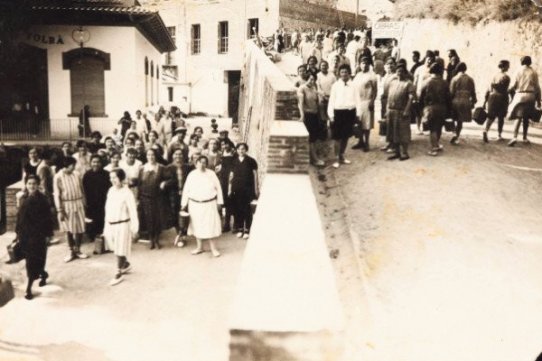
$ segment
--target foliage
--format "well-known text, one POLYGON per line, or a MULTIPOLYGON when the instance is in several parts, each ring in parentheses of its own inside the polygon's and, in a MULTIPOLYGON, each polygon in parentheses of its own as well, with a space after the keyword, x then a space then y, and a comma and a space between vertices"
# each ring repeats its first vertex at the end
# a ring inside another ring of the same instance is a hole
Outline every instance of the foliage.
POLYGON ((456 22, 466 22, 475 23, 488 20, 503 21, 518 19, 531 19, 539 15, 537 7, 529 0, 397 0, 396 5, 395 14, 397 18, 411 18, 444 19, 456 22))

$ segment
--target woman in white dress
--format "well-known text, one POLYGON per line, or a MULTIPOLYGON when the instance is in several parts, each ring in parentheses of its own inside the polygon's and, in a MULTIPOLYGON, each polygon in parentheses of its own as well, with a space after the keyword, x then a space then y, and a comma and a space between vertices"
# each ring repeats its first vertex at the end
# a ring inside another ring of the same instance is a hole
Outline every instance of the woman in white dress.
POLYGON ((119 283, 123 280, 123 275, 130 271, 131 267, 128 258, 131 253, 131 248, 132 240, 138 232, 139 224, 135 199, 133 193, 124 183, 126 176, 125 172, 120 168, 115 168, 110 173, 110 179, 113 186, 109 189, 105 209, 105 219, 104 236, 106 240, 108 249, 113 250, 118 262, 118 270, 113 280, 111 280, 110 285, 115 285, 119 283))
POLYGON ((188 231, 188 235, 194 235, 197 241, 197 248, 190 253, 196 255, 204 252, 202 244, 202 240, 209 240, 211 252, 214 257, 219 257, 220 253, 216 248, 213 240, 221 235, 221 221, 220 214, 223 203, 223 195, 220 183, 214 171, 207 169, 208 161, 207 157, 203 156, 199 156, 196 162, 196 168, 189 173, 183 191, 181 202, 181 209, 186 211, 187 209, 190 216, 190 221, 188 231))

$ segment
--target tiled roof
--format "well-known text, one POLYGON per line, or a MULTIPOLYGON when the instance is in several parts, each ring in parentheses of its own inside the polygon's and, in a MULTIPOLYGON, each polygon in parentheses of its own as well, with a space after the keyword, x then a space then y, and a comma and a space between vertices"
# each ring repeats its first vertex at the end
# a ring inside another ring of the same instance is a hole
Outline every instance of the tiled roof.
POLYGON ((125 14, 139 14, 143 15, 148 14, 154 14, 158 12, 150 10, 145 8, 137 6, 133 7, 123 7, 101 6, 40 6, 36 5, 32 6, 32 10, 64 10, 77 11, 100 12, 108 13, 125 14))

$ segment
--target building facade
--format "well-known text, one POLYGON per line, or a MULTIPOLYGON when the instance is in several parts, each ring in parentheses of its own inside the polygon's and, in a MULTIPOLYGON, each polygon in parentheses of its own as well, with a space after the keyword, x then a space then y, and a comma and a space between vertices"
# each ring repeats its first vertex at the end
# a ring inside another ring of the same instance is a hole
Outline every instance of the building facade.
MULTIPOLYGON (((18 43, 20 63, 13 65, 15 72, 3 77, 7 86, 0 95, 2 99, 2 116, 4 132, 14 131, 23 132, 26 125, 28 133, 59 139, 90 135, 80 133, 77 126, 82 109, 87 104, 87 113, 90 117, 90 129, 107 134, 112 132, 124 111, 133 112, 137 109, 146 110, 160 105, 160 81, 163 52, 173 51, 175 47, 158 13, 141 8, 136 1, 84 1, 78 0, 58 5, 44 1, 29 5, 27 26, 19 30, 18 43)), ((89 129, 83 129, 83 133, 87 133, 89 129)))
POLYGON ((246 41, 257 33, 264 37, 272 36, 277 29, 282 28, 290 29, 297 28, 318 27, 354 26, 355 17, 354 13, 337 10, 337 0, 313 0, 309 1, 293 0, 195 0, 182 1, 162 0, 149 0, 143 4, 159 12, 176 43, 177 50, 164 56, 163 62, 161 100, 165 104, 178 105, 184 113, 204 113, 215 116, 236 118, 237 114, 241 71, 246 41))

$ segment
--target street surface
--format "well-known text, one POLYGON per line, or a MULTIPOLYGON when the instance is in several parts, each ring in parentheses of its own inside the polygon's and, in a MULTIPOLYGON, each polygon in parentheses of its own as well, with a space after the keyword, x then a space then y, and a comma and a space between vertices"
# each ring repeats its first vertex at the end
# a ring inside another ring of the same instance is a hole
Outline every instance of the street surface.
POLYGON ((363 341, 360 345, 364 359, 374 361, 388 360, 491 361, 534 360, 542 350, 542 205, 542 146, 520 144, 514 148, 507 147, 505 141, 483 144, 480 137, 464 139, 460 146, 449 145, 450 135, 444 135, 444 154, 435 158, 426 155, 428 144, 428 136, 415 136, 410 161, 386 161, 388 154, 378 151, 376 141, 370 154, 348 149, 347 157, 353 161, 351 165, 341 167, 335 174, 343 194, 361 246, 358 256, 363 268, 364 297, 368 305, 363 311, 363 341))
POLYGON ((16 298, 0 309, 0 361, 75 361, 146 361, 153 360, 176 361, 228 361, 228 321, 233 294, 246 241, 229 234, 221 237, 217 243, 222 256, 214 259, 209 252, 196 256, 189 254, 195 246, 195 240, 181 249, 172 246, 174 233, 171 229, 161 235, 162 250, 148 250, 148 244, 135 243, 130 261, 134 270, 122 282, 114 287, 107 285, 116 272, 116 260, 113 254, 93 256, 93 244, 85 243, 82 250, 91 255, 88 260, 77 260, 67 264, 62 261, 67 252, 66 241, 49 248, 47 269, 50 274, 50 285, 43 288, 34 285, 35 298, 31 302, 23 298, 26 278, 23 261, 16 265, 5 265, 6 246, 13 237, 11 233, 0 237, 0 274, 10 276, 16 286, 16 298))

